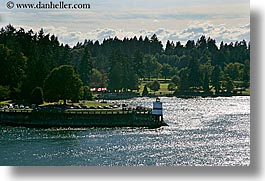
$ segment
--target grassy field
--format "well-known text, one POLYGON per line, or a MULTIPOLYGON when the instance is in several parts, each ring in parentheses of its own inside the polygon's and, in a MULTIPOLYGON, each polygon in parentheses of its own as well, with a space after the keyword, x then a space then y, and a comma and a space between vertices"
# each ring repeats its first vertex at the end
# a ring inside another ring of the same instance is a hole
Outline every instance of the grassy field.
POLYGON ((90 107, 93 106, 108 106, 111 104, 107 103, 103 103, 95 101, 87 101, 86 100, 85 105, 90 107))
POLYGON ((244 95, 250 95, 250 89, 246 89, 246 90, 241 93, 244 95))
MULTIPOLYGON (((168 86, 170 82, 170 79, 166 79, 166 80, 162 78, 157 79, 155 78, 151 78, 151 80, 141 80, 141 84, 140 86, 139 93, 141 96, 145 85, 149 82, 156 80, 160 83, 160 90, 159 90, 155 92, 151 90, 148 88, 149 95, 150 94, 157 96, 162 96, 169 95, 174 93, 174 91, 168 91, 168 86)), ((242 85, 242 81, 234 81, 235 87, 240 87, 242 85)), ((242 91, 242 95, 250 95, 250 89, 246 89, 245 91, 242 91)), ((215 91, 214 87, 211 87, 211 91, 214 92, 216 92, 215 91)))
POLYGON ((3 101, 0 101, 0 105, 5 105, 12 104, 12 100, 7 100, 3 101))
MULTIPOLYGON (((162 96, 169 95, 174 93, 174 91, 168 91, 167 86, 168 88, 168 83, 161 83, 160 86, 160 90, 155 92, 154 92, 148 88, 149 95, 150 94, 157 96, 162 96)), ((250 95, 250 89, 246 89, 245 91, 242 91, 242 95, 250 95)), ((140 96, 141 96, 144 88, 145 84, 141 84, 139 91, 140 96)), ((215 92, 215 90, 212 86, 211 91, 214 92, 215 92)))
MULTIPOLYGON (((168 91, 168 84, 170 83, 160 83, 160 90, 155 92, 151 90, 148 88, 149 95, 150 94, 152 94, 157 96, 161 96, 171 94, 175 91, 168 91)), ((148 82, 143 82, 140 86, 139 92, 140 94, 141 95, 143 91, 144 87, 148 82)))

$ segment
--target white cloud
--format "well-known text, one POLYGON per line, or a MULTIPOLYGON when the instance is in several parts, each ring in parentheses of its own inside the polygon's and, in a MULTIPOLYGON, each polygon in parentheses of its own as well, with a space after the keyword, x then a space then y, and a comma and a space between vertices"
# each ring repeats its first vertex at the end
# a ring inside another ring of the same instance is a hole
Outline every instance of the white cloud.
POLYGON ((182 30, 170 30, 162 28, 153 31, 143 30, 143 29, 137 32, 127 31, 120 29, 98 29, 87 33, 75 32, 73 35, 73 32, 68 32, 66 28, 62 28, 61 32, 58 35, 60 40, 71 45, 75 44, 79 41, 84 41, 84 39, 98 40, 101 42, 105 39, 110 38, 108 37, 114 38, 115 36, 122 40, 125 36, 126 37, 130 38, 136 36, 138 37, 141 36, 145 37, 146 36, 150 37, 155 33, 161 41, 165 44, 167 40, 174 41, 180 41, 183 43, 191 39, 196 41, 198 39, 203 35, 216 39, 219 44, 221 41, 228 42, 240 41, 240 40, 244 39, 248 41, 250 40, 250 31, 249 24, 238 27, 229 28, 224 25, 214 26, 210 24, 206 23, 195 23, 187 28, 182 30))
MULTIPOLYGON (((91 9, 87 10, 46 10, 16 9, 10 10, 5 7, 5 1, 0 2, 1 17, 0 18, 0 25, 5 26, 10 23, 17 27, 24 27, 26 30, 31 28, 35 31, 39 31, 43 27, 45 32, 57 35, 60 41, 68 44, 72 46, 78 42, 82 42, 86 39, 103 41, 103 39, 116 36, 121 39, 125 37, 144 36, 150 37, 155 33, 164 44, 168 40, 185 42, 189 39, 197 40, 202 34, 214 38, 219 42, 223 40, 227 42, 245 39, 249 40, 250 36, 249 15, 249 0, 190 0, 186 1, 180 0, 165 0, 161 1, 145 0, 136 0, 132 1, 126 0, 117 0, 113 1, 105 0, 91 0, 91 9)), ((37 0, 20 0, 20 3, 29 3, 37 0)), ((67 2, 76 3, 74 0, 67 0, 67 2)), ((86 2, 86 0, 81 0, 78 3, 86 2)))
MULTIPOLYGON (((145 37, 146 36, 150 37, 155 33, 161 42, 162 41, 165 46, 166 41, 168 40, 176 42, 176 41, 180 41, 184 44, 189 40, 197 40, 203 35, 215 39, 219 44, 221 41, 228 42, 240 41, 244 39, 249 42, 250 38, 250 24, 244 24, 237 27, 231 27, 224 24, 214 25, 209 22, 203 22, 195 21, 190 23, 189 23, 187 27, 179 30, 177 29, 173 29, 159 28, 152 31, 150 30, 142 29, 138 31, 127 31, 123 29, 114 29, 108 28, 100 29, 100 28, 85 32, 86 31, 75 31, 65 26, 58 27, 50 26, 42 27, 46 33, 54 34, 54 35, 58 36, 60 42, 74 46, 78 42, 83 42, 86 38, 94 41, 98 40, 101 42, 105 39, 117 37, 122 40, 125 37, 131 38, 135 36, 137 37, 141 36, 145 37)), ((28 26, 15 26, 18 27, 22 27, 27 30, 32 29, 28 26)), ((41 27, 31 28, 37 33, 41 27)))

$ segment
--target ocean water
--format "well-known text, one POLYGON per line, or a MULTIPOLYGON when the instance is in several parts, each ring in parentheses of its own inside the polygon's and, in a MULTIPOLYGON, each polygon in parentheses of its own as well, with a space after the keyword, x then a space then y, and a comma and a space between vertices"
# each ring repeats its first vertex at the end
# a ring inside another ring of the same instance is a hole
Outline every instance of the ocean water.
MULTIPOLYGON (((250 163, 250 96, 242 97, 197 98, 189 99, 183 99, 172 97, 165 97, 161 98, 164 110, 164 120, 170 126, 157 129, 135 128, 88 128, 48 129, 0 126, 0 165, 27 165, 64 166, 68 165, 83 166, 248 166, 250 163)), ((136 98, 131 100, 113 101, 116 102, 151 107, 152 103, 155 99, 149 98, 136 98)))

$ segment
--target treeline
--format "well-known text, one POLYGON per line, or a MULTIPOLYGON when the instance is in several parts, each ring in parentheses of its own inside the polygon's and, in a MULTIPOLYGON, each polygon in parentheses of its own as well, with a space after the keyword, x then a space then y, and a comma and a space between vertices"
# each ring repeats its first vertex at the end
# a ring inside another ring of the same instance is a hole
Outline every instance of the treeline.
POLYGON ((168 41, 165 48, 155 34, 150 38, 144 37, 125 38, 121 40, 115 37, 106 39, 101 43, 97 41, 86 40, 82 43, 78 43, 72 48, 59 42, 55 35, 45 34, 42 29, 38 32, 26 31, 22 28, 16 30, 11 24, 0 29, 0 100, 9 99, 23 99, 30 100, 31 93, 37 87, 43 88, 44 81, 53 69, 62 65, 70 65, 74 67, 74 71, 80 76, 84 86, 89 87, 107 87, 111 91, 124 91, 139 90, 139 85, 141 80, 149 80, 162 77, 167 80, 171 80, 170 87, 180 94, 185 93, 193 92, 197 90, 208 92, 214 89, 216 94, 223 90, 232 92, 234 84, 238 82, 240 86, 245 88, 249 87, 250 45, 244 40, 229 44, 221 42, 218 48, 214 39, 202 36, 197 41, 189 40, 184 45, 179 42, 174 42, 168 41))

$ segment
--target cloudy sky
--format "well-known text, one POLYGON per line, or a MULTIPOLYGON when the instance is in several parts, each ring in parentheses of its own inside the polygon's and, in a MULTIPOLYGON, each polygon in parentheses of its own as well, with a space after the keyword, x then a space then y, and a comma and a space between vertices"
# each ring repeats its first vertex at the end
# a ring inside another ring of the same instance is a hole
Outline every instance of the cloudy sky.
MULTIPOLYGON (((10 23, 16 27, 22 27, 27 30, 32 29, 38 32, 42 27, 45 32, 57 35, 60 41, 74 46, 78 41, 82 42, 86 39, 102 41, 105 38, 118 36, 120 38, 138 36, 149 36, 156 33, 159 39, 164 43, 168 40, 185 42, 190 39, 196 40, 202 35, 210 36, 218 42, 223 41, 227 42, 238 41, 244 39, 250 41, 250 9, 249 0, 154 0, 64 0, 65 3, 90 3, 91 9, 75 10, 58 10, 28 9, 10 9, 6 8, 6 3, 10 0, 1 0, 0 5, 0 26, 3 27, 10 23)), ((38 2, 47 3, 51 1, 57 3, 62 0, 13 0, 14 3, 40 3, 38 2)))

